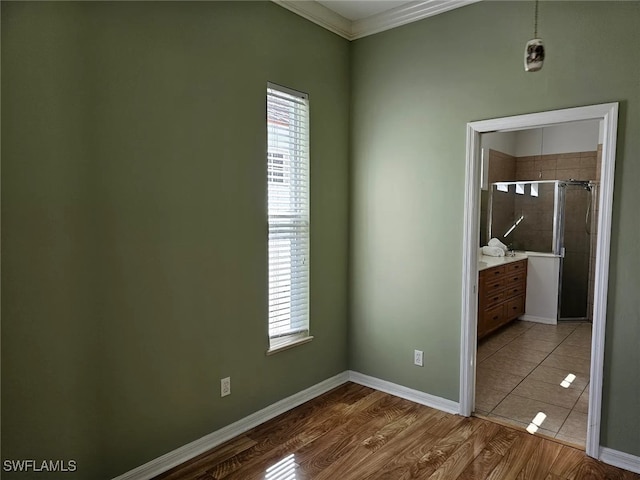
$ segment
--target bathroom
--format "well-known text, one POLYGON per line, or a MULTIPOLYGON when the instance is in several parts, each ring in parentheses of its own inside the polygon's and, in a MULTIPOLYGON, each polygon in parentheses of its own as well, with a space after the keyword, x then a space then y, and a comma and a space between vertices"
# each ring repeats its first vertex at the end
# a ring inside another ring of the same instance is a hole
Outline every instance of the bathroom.
POLYGON ((481 195, 480 246, 487 245, 493 236, 515 251, 527 253, 529 268, 539 273, 538 281, 545 285, 527 285, 527 294, 534 294, 527 299, 524 320, 555 324, 557 320, 592 320, 595 252, 597 237, 598 195, 601 161, 601 134, 599 121, 582 121, 545 128, 485 134, 482 138, 483 174, 481 195), (549 284, 558 285, 553 291, 549 291, 549 284))
MULTIPOLYGON (((482 269, 516 261, 524 262, 523 283, 513 286, 527 290, 510 300, 514 311, 507 315, 507 290, 499 293, 505 297, 505 315, 492 328, 480 330, 480 320, 484 313, 479 311, 476 400, 476 413, 507 423, 526 426, 535 415, 534 410, 546 412, 547 422, 533 427, 541 433, 584 449, 588 408, 589 374, 597 234, 598 200, 602 150, 602 130, 599 120, 566 123, 543 128, 482 134, 482 173, 479 254, 480 285, 482 290, 482 269), (507 248, 493 248, 488 245, 501 245, 507 248), (513 299, 521 299, 521 308, 513 299)), ((488 303, 487 314, 496 311, 496 303, 488 303)), ((509 280, 518 280, 518 276, 510 274, 509 280)), ((513 271, 515 267, 506 267, 507 272, 513 271)))

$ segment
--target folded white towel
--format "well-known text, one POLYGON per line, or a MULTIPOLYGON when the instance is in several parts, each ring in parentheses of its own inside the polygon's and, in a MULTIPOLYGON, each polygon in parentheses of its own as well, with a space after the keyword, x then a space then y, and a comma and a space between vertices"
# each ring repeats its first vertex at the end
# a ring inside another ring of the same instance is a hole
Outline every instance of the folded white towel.
POLYGON ((506 245, 496 238, 492 238, 488 243, 488 246, 493 247, 498 247, 502 249, 506 252, 508 251, 508 247, 506 245))
POLYGON ((483 245, 482 250, 483 255, 495 257, 501 257, 505 256, 505 250, 499 247, 489 246, 484 246, 483 245))

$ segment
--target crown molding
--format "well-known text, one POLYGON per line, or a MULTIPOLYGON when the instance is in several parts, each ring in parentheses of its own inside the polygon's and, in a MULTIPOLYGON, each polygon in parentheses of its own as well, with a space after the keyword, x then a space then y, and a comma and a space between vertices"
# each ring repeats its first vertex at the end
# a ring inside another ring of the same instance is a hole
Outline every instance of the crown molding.
POLYGON ((273 2, 307 19, 330 31, 339 35, 351 41, 351 32, 352 22, 315 1, 311 0, 270 0, 273 2))
POLYGON ((480 1, 481 0, 426 0, 422 1, 411 2, 373 16, 352 22, 351 29, 351 40, 360 38, 394 28, 426 18, 433 16, 480 1))
POLYGON ((351 21, 334 12, 313 0, 271 0, 271 1, 349 40, 354 40, 410 23, 474 3, 482 0, 431 0, 415 1, 360 20, 351 21))

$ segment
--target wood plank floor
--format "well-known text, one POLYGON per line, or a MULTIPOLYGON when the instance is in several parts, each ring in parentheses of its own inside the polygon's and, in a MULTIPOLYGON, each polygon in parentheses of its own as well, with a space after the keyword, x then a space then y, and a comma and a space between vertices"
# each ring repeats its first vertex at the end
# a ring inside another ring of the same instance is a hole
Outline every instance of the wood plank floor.
POLYGON ((155 480, 400 480, 422 479, 457 480, 523 480, 527 479, 554 480, 640 480, 640 475, 606 465, 587 457, 583 451, 544 438, 478 418, 468 418, 449 414, 356 384, 347 383, 251 430, 242 435, 158 476, 155 480))

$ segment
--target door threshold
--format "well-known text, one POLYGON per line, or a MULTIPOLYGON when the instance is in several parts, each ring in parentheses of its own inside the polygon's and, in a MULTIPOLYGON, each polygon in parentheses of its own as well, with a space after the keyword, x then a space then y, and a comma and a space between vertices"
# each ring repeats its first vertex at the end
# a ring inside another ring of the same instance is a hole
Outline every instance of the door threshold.
POLYGON ((509 422, 507 419, 503 419, 496 417, 491 417, 485 414, 473 411, 471 416, 497 424, 501 426, 513 429, 518 431, 525 432, 530 435, 535 435, 562 445, 577 449, 585 453, 585 445, 575 443, 552 437, 543 433, 538 433, 532 434, 526 430, 526 428, 521 425, 509 422))

